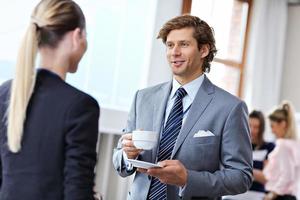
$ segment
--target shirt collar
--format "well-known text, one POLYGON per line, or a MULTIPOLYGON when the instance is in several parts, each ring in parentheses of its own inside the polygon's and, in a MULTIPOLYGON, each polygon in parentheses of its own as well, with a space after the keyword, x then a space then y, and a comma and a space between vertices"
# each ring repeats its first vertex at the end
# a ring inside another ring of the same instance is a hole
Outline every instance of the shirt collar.
POLYGON ((182 86, 173 76, 172 86, 172 90, 170 96, 172 98, 176 97, 175 96, 175 94, 178 88, 182 87, 186 90, 187 94, 188 97, 193 101, 197 93, 203 82, 204 78, 204 74, 202 74, 202 75, 190 82, 182 86))

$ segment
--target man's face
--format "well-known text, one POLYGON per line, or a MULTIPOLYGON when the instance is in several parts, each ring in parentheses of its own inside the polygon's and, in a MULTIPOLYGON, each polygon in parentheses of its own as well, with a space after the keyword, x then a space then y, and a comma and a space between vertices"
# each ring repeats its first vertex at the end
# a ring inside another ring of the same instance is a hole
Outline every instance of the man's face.
POLYGON ((167 52, 167 59, 171 68, 172 72, 176 79, 178 81, 182 83, 186 83, 196 78, 203 73, 202 70, 203 58, 207 55, 208 51, 207 47, 205 46, 199 50, 198 46, 197 41, 193 36, 194 30, 193 28, 183 28, 181 29, 177 29, 173 30, 168 34, 166 42, 167 52))

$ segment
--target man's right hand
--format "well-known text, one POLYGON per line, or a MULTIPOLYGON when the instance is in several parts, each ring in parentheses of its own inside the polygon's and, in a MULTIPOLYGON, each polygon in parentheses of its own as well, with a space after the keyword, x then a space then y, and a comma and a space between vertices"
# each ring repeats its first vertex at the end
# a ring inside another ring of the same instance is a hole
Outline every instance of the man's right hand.
POLYGON ((131 133, 127 133, 127 134, 122 135, 122 148, 123 150, 126 154, 129 159, 133 159, 137 158, 137 157, 140 153, 140 152, 144 150, 140 149, 137 149, 134 145, 132 139, 132 135, 131 133))

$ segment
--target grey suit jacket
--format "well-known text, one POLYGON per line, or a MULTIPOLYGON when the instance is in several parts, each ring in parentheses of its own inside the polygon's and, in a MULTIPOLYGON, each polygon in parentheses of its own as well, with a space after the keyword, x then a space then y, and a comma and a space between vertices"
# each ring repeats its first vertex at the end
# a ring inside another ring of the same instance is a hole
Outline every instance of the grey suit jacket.
MULTIPOLYGON (((247 107, 244 102, 234 96, 212 84, 206 76, 194 100, 177 139, 171 158, 181 161, 188 171, 188 177, 183 196, 179 198, 179 187, 171 185, 167 185, 167 196, 169 200, 180 199, 219 199, 224 195, 231 195, 245 192, 251 186, 252 180, 252 152, 249 134, 247 107), (200 130, 209 131, 216 136, 193 137, 200 130)), ((130 132, 136 129, 140 129, 161 132, 162 128, 167 101, 173 84, 169 82, 145 89, 137 92, 128 118, 126 132, 130 132)), ((146 200, 152 178, 145 174, 136 172, 130 191, 128 195, 128 199, 137 200, 146 200)), ((125 177, 134 174, 135 170, 127 171, 123 161, 121 143, 119 142, 117 149, 113 156, 113 163, 116 170, 122 177, 125 177)), ((150 162, 155 162, 157 150, 157 146, 152 150, 143 151, 137 159, 150 162)))

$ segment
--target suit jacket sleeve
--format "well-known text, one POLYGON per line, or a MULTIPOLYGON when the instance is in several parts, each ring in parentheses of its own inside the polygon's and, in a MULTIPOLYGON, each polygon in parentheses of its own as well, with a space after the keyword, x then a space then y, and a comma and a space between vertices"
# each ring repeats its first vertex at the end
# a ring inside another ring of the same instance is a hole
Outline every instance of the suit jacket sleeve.
POLYGON ((66 115, 65 140, 65 159, 64 178, 65 176, 64 185, 64 200, 88 200, 93 199, 94 173, 94 169, 96 162, 96 146, 98 135, 99 109, 97 102, 89 96, 81 96, 70 107, 66 115))
POLYGON ((196 171, 188 170, 188 179, 184 193, 184 199, 190 199, 195 196, 212 197, 235 194, 246 192, 251 185, 252 181, 252 151, 249 132, 248 121, 248 113, 247 108, 244 102, 239 102, 230 112, 226 120, 222 136, 220 157, 220 161, 222 165, 221 169, 212 173, 205 171, 196 171))
MULTIPOLYGON (((113 164, 115 169, 118 173, 120 176, 125 177, 131 175, 135 172, 136 168, 134 168, 130 171, 127 170, 123 159, 123 152, 122 148, 121 139, 120 139, 116 148, 115 149, 113 156, 113 164)), ((126 133, 132 132, 132 131, 136 129, 136 104, 138 93, 138 91, 137 91, 134 97, 133 103, 132 104, 131 109, 128 116, 127 125, 124 131, 126 133)))

